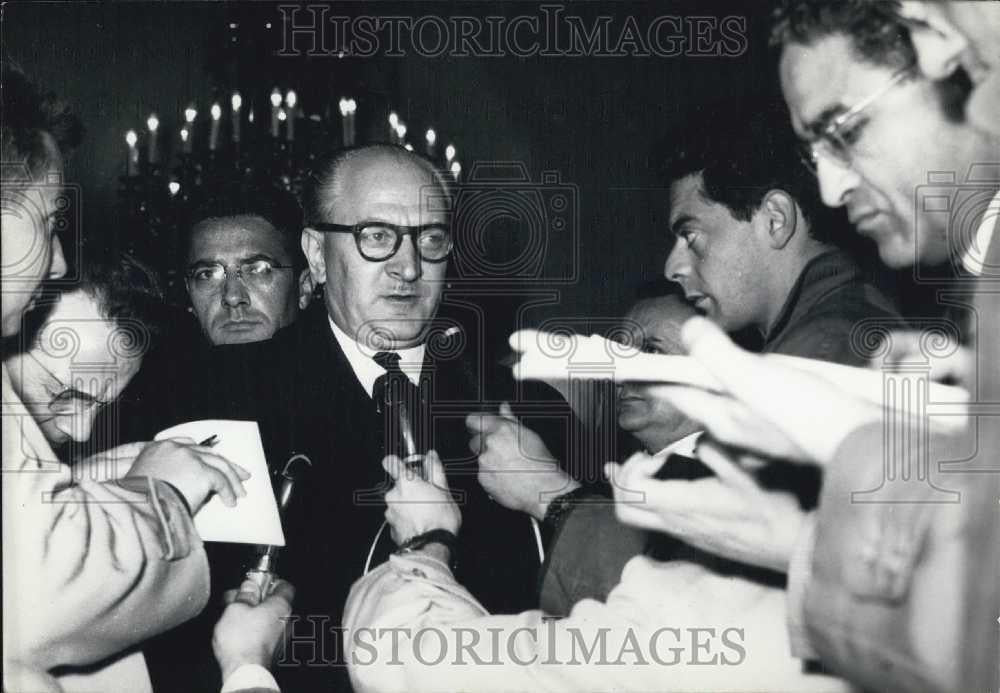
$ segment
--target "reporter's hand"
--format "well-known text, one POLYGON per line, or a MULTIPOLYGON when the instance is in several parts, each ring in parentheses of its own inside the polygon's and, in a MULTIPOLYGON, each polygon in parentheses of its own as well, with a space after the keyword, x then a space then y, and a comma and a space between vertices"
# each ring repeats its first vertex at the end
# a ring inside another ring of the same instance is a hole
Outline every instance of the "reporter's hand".
POLYGON ((704 441, 699 444, 697 455, 716 475, 694 480, 659 480, 653 477, 664 462, 644 453, 636 453, 621 466, 611 462, 605 467, 616 499, 615 513, 623 523, 670 534, 702 550, 748 564, 786 572, 799 531, 805 518, 796 498, 789 493, 766 490, 757 483, 749 469, 767 464, 761 460, 744 454, 738 460, 716 442, 704 441))
POLYGON ((147 444, 134 462, 128 476, 143 476, 156 478, 172 484, 184 497, 193 513, 197 513, 214 492, 226 506, 234 506, 238 497, 247 495, 241 482, 251 476, 247 471, 214 452, 209 447, 197 445, 191 438, 173 438, 147 444))
POLYGON ((864 424, 882 420, 882 407, 851 394, 827 379, 799 368, 748 352, 735 345, 721 329, 702 316, 689 318, 682 329, 682 339, 690 354, 723 385, 725 393, 711 392, 692 387, 664 385, 649 387, 650 394, 666 399, 690 417, 702 423, 713 438, 725 444, 745 449, 763 456, 822 465, 827 465, 846 436, 864 424))
POLYGON ((871 367, 878 369, 910 363, 930 364, 929 378, 937 382, 954 383, 967 389, 973 382, 976 363, 974 352, 967 347, 961 347, 948 336, 933 332, 913 330, 896 330, 889 333, 886 339, 888 349, 884 355, 874 358, 870 362, 871 367))
POLYGON ((274 583, 270 594, 262 598, 256 584, 250 580, 245 580, 238 590, 228 590, 223 597, 227 605, 213 632, 212 645, 215 656, 222 672, 223 681, 241 665, 254 664, 269 668, 285 633, 286 619, 290 614, 294 597, 294 587, 286 581, 278 579, 274 583))
POLYGON ((386 495, 387 508, 385 514, 394 541, 400 545, 415 536, 434 529, 445 529, 457 534, 461 525, 461 514, 451 495, 443 467, 437 453, 431 449, 423 458, 423 478, 417 471, 408 469, 396 455, 389 455, 383 459, 382 466, 395 482, 393 487, 386 495))
POLYGON ((506 508, 527 513, 539 520, 544 518, 549 502, 556 496, 572 491, 580 485, 562 470, 539 436, 516 419, 508 403, 501 404, 499 416, 478 412, 467 416, 466 425, 471 435, 469 446, 471 451, 479 456, 478 481, 491 497, 506 508))

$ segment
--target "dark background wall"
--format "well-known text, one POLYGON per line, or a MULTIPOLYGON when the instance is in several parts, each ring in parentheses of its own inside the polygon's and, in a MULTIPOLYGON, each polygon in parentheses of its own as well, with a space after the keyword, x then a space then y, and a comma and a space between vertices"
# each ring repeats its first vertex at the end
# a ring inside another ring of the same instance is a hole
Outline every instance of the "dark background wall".
MULTIPOLYGON (((410 50, 404 57, 385 56, 387 47, 372 57, 280 56, 284 18, 276 4, 156 3, 96 4, 59 2, 7 4, 3 15, 3 48, 35 79, 71 102, 84 121, 88 135, 66 170, 69 180, 83 185, 83 236, 109 232, 116 221, 114 206, 126 155, 124 134, 129 127, 144 133, 147 114, 155 110, 161 119, 161 137, 175 137, 183 109, 193 101, 204 118, 214 97, 226 104, 232 88, 239 88, 247 99, 263 100, 274 85, 295 88, 306 111, 326 112, 344 94, 359 100, 359 131, 371 139, 383 138, 385 109, 393 108, 410 124, 410 140, 419 146, 424 128, 433 124, 443 140, 457 144, 465 178, 477 162, 513 162, 529 175, 545 205, 558 186, 577 207, 562 215, 567 226, 527 228, 514 208, 486 213, 474 231, 479 252, 497 268, 512 267, 527 254, 543 258, 537 274, 507 285, 510 292, 533 293, 543 306, 527 310, 526 319, 534 324, 554 315, 608 317, 620 314, 640 284, 659 276, 668 246, 664 232, 665 193, 650 172, 653 144, 730 98, 773 89, 774 76, 768 60, 764 5, 716 2, 600 3, 550 4, 511 2, 418 3, 335 3, 329 15, 410 16, 538 17, 555 6, 587 23, 607 21, 612 42, 632 19, 643 30, 659 16, 696 17, 745 16, 747 39, 735 58, 687 54, 675 57, 583 56, 423 57, 410 50), (543 172, 554 172, 551 185, 539 186, 543 172)), ((720 34, 708 28, 705 35, 716 42, 720 34)))

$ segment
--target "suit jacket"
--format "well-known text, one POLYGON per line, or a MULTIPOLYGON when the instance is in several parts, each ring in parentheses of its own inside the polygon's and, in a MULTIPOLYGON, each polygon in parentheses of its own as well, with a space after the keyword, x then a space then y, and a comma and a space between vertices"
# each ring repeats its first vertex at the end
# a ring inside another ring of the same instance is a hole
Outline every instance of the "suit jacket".
POLYGON ((64 673, 81 668, 124 667, 118 654, 146 638, 170 628, 199 613, 208 598, 208 564, 184 501, 165 483, 139 477, 101 484, 84 478, 72 486, 68 467, 59 464, 37 425, 13 391, 5 366, 2 371, 3 415, 3 641, 4 689, 12 691, 60 689, 50 673, 64 673))
MULTIPOLYGON (((306 483, 298 485, 284 520, 287 546, 281 551, 278 573, 296 586, 291 645, 272 671, 284 690, 325 690, 348 687, 339 634, 341 612, 351 584, 362 575, 367 557, 384 518, 387 478, 380 464, 386 449, 384 424, 333 335, 321 304, 267 342, 210 349, 198 369, 211 387, 200 384, 181 420, 211 417, 257 419, 274 478, 292 455, 304 454, 313 462, 306 483)), ((492 503, 477 483, 477 459, 468 451, 465 413, 483 408, 476 397, 477 362, 465 352, 431 339, 421 377, 431 411, 430 422, 421 437, 442 456, 451 488, 464 495, 460 502, 463 518, 457 561, 462 578, 482 600, 500 611, 524 609, 534 601, 538 565, 529 518, 492 503)), ((196 649, 209 651, 211 628, 222 609, 214 600, 202 618, 155 645, 158 655, 150 654, 150 670, 158 690, 218 690, 220 680, 214 661, 202 654, 200 664, 179 672, 174 665, 182 647, 191 650, 191 659, 199 659, 196 649)), ((210 545, 215 595, 236 586, 253 552, 251 547, 210 545)), ((374 551, 373 566, 386 558, 394 547, 386 528, 374 551)), ((163 421, 160 428, 180 421, 163 421)))

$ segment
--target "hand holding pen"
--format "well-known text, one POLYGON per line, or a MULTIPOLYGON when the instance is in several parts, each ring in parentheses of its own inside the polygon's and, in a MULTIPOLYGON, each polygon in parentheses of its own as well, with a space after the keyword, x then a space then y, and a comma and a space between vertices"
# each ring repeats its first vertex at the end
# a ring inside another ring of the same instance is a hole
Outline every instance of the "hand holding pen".
POLYGON ((151 442, 144 447, 129 472, 128 477, 149 477, 156 478, 171 484, 184 499, 194 515, 213 495, 217 493, 224 505, 234 506, 238 498, 246 495, 242 482, 251 476, 246 470, 213 451, 212 447, 218 440, 213 436, 199 444, 190 438, 175 438, 151 442))

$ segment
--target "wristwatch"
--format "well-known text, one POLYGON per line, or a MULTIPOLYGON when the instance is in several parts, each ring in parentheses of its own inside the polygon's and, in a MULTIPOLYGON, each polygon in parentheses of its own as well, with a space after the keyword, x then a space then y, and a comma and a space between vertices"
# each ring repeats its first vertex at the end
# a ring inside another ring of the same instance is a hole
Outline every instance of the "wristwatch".
POLYGON ((449 550, 450 560, 449 565, 454 573, 457 563, 457 546, 458 538, 456 534, 443 528, 437 528, 411 537, 397 548, 395 553, 399 555, 415 552, 432 543, 438 543, 443 545, 449 550))

